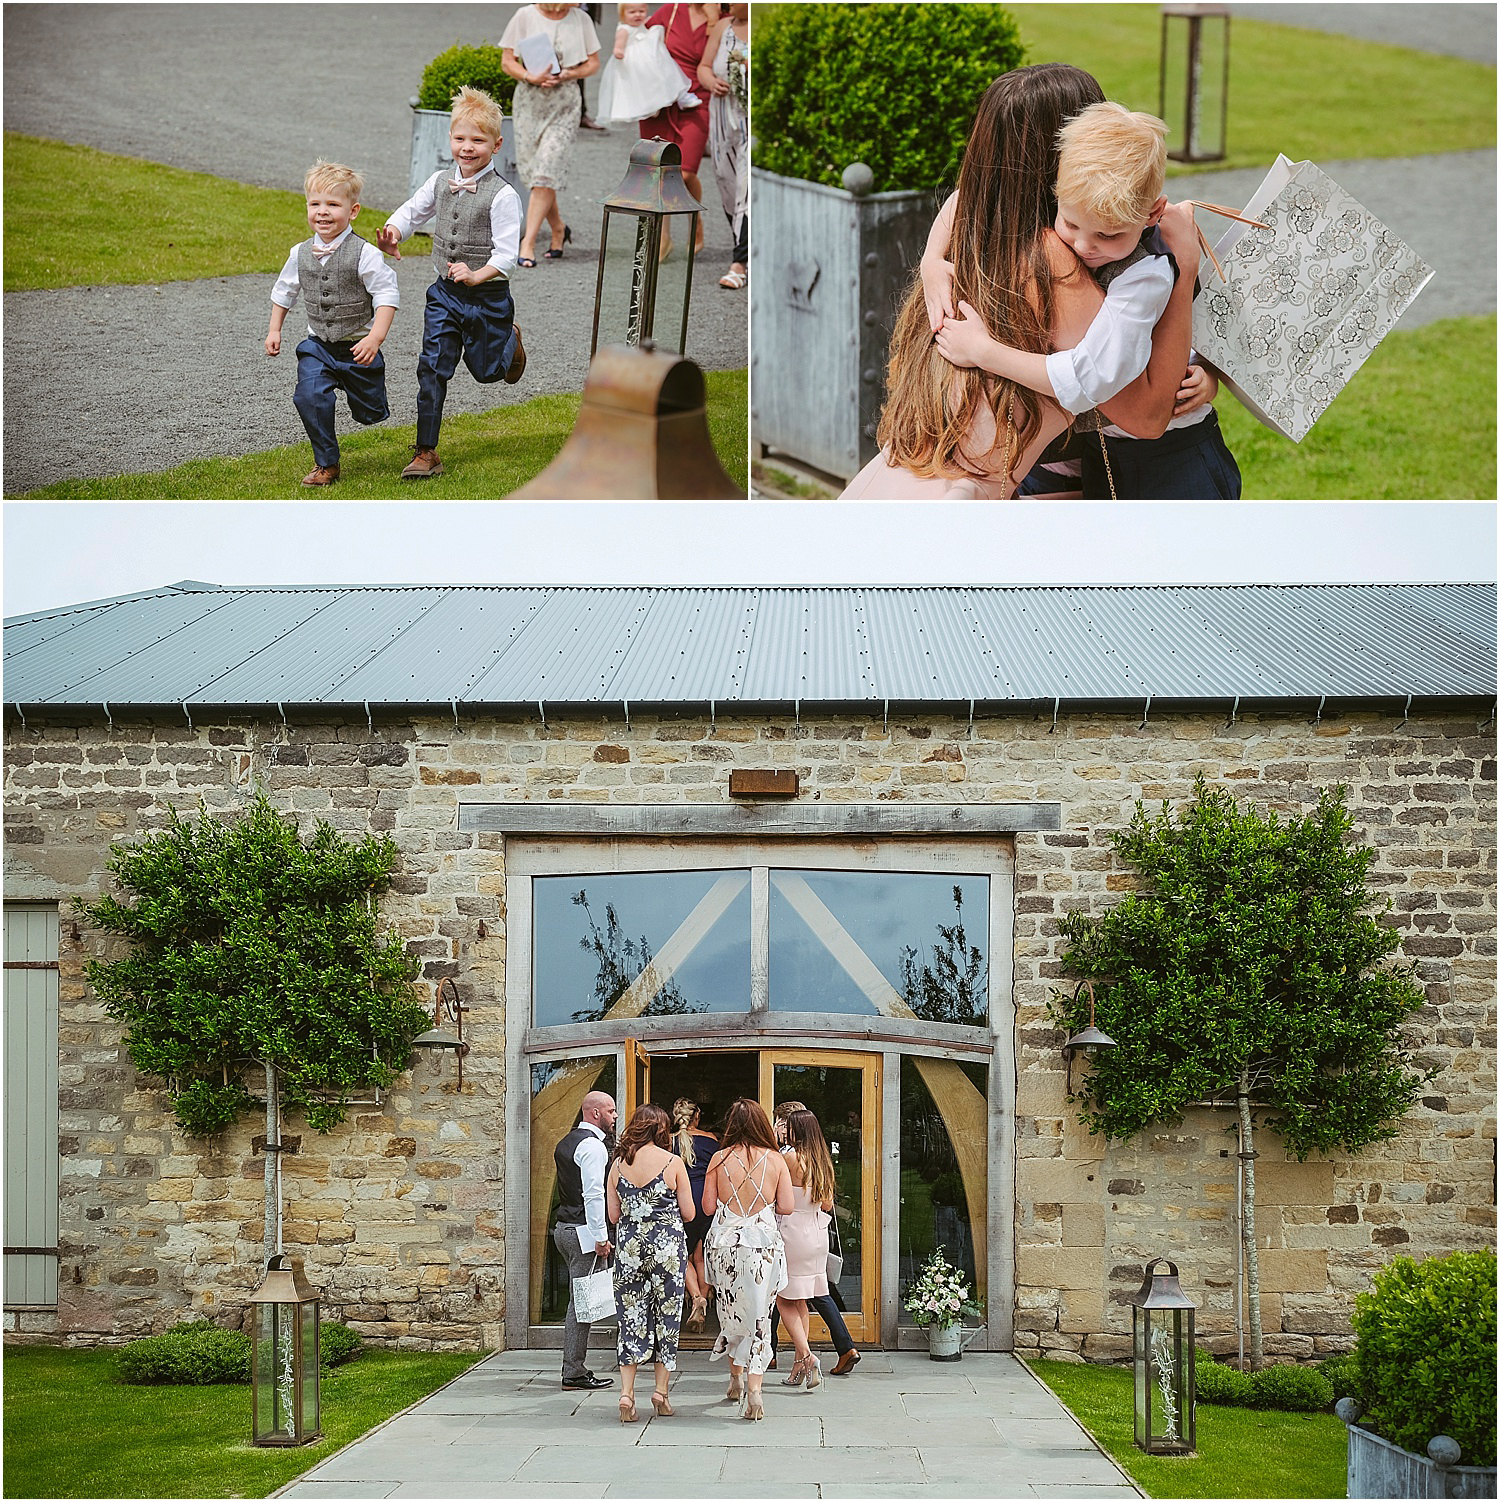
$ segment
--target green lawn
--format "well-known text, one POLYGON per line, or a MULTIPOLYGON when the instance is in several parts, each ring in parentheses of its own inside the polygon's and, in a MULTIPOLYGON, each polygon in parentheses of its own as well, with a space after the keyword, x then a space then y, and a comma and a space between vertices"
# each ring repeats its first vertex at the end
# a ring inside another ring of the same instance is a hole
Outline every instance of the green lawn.
MULTIPOLYGON (((341 480, 325 491, 305 490, 298 482, 313 465, 310 443, 304 443, 236 458, 195 460, 170 470, 62 482, 27 493, 29 498, 154 499, 245 499, 310 498, 343 500, 402 499, 493 499, 508 496, 550 463, 571 431, 582 399, 576 394, 554 394, 484 413, 446 417, 439 448, 446 474, 426 482, 402 482, 398 475, 411 456, 414 426, 355 428, 341 404, 338 428, 341 451, 341 480)), ((748 372, 705 371, 709 432, 724 468, 741 489, 748 487, 748 372)), ((289 366, 286 396, 289 410, 295 369, 289 366)))
MULTIPOLYGON (((1325 162, 1346 158, 1408 156, 1494 147, 1496 140, 1496 69, 1479 63, 1235 16, 1231 23, 1227 159, 1213 168, 1270 164, 1278 153, 1325 162)), ((1160 10, 1155 4, 1013 4, 1031 62, 1065 61, 1095 74, 1107 96, 1132 108, 1155 113, 1159 107, 1160 10)), ((1174 164, 1172 172, 1191 170, 1174 164)))
POLYGON ((114 1383, 115 1352, 10 1346, 4 1351, 4 1496, 31 1498, 86 1497, 264 1497, 366 1431, 440 1387, 482 1358, 478 1353, 425 1353, 372 1350, 324 1375, 322 1394, 325 1439, 300 1449, 257 1449, 250 1444, 251 1398, 249 1386, 141 1387, 114 1383))
POLYGON ((1445 319, 1411 330, 1396 329, 1382 343, 1299 445, 1262 426, 1225 390, 1216 401, 1227 444, 1240 466, 1246 499, 1493 499, 1496 495, 1496 319, 1493 315, 1445 319))
POLYGON ((1343 1498, 1346 1490, 1346 1441, 1344 1424, 1331 1414, 1297 1414, 1203 1405, 1197 1408, 1197 1455, 1190 1457, 1147 1456, 1134 1445, 1132 1375, 1129 1369, 1039 1360, 1029 1364, 1099 1442, 1152 1498, 1343 1498))
MULTIPOLYGON (((291 246, 309 235, 304 199, 297 193, 255 187, 211 176, 8 131, 4 135, 5 292, 87 285, 138 284, 279 271, 291 246)), ((387 216, 365 206, 354 224, 359 233, 371 241, 387 216)), ((419 235, 402 252, 417 256, 430 253, 430 240, 419 235)))

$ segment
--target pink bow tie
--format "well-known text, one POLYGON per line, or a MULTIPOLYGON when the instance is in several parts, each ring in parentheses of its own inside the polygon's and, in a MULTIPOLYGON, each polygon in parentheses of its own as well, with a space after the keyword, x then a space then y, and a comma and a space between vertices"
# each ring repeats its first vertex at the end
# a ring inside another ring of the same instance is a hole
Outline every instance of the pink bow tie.
POLYGON ((468 192, 477 193, 477 180, 472 179, 465 181, 449 181, 450 193, 468 192))
POLYGON ((338 247, 334 245, 320 246, 315 242, 312 247, 312 252, 320 261, 325 260, 334 253, 338 247))

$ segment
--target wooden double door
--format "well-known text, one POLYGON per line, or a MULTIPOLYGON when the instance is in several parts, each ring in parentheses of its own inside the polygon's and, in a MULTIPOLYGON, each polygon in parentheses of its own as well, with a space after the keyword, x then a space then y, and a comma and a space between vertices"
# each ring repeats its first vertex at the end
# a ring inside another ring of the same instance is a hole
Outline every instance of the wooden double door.
MULTIPOLYGON (((677 1098, 694 1100, 702 1110, 701 1130, 717 1137, 730 1104, 739 1097, 756 1098, 770 1116, 783 1101, 799 1101, 818 1117, 833 1156, 836 1184, 834 1216, 844 1261, 838 1289, 850 1335, 861 1344, 877 1344, 880 1338, 881 1158, 881 1058, 878 1054, 814 1049, 763 1048, 674 1050, 669 1044, 647 1049, 635 1040, 628 1040, 622 1122, 642 1103, 652 1102, 671 1112, 677 1098)), ((813 1340, 828 1339, 821 1320, 813 1319, 813 1340)))

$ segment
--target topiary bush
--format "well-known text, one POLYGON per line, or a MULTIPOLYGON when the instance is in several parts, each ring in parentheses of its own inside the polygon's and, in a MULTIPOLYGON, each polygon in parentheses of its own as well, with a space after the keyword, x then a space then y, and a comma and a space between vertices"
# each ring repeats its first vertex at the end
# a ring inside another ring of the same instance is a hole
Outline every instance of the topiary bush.
POLYGON ((1329 1408, 1335 1399, 1332 1386, 1316 1369, 1289 1364, 1267 1366, 1250 1377, 1252 1391, 1250 1407, 1291 1412, 1317 1412, 1329 1408))
POLYGON ((955 184, 968 131, 981 95, 995 77, 1024 63, 1024 50, 1016 22, 1006 9, 996 4, 928 5, 875 3, 858 5, 782 4, 760 7, 754 104, 755 164, 774 173, 839 187, 847 165, 860 160, 873 170, 875 191, 938 188, 955 184))
POLYGON ((1355 1394, 1365 1409, 1361 1420, 1389 1442, 1423 1455, 1429 1441, 1438 1434, 1450 1435, 1461 1446, 1463 1465, 1490 1466, 1496 1464, 1496 1257, 1493 1248, 1416 1262, 1401 1256, 1376 1275, 1372 1290, 1357 1297, 1353 1322, 1357 1340, 1359 1389, 1355 1394))
POLYGON ((502 70, 502 48, 486 41, 474 45, 456 44, 436 56, 425 68, 418 93, 418 107, 425 109, 449 111, 454 94, 464 85, 487 91, 501 106, 507 115, 511 114, 516 81, 502 70))
POLYGON ((1196 1399, 1201 1403, 1245 1407, 1251 1406, 1254 1392, 1254 1382, 1250 1375, 1228 1366, 1217 1364, 1207 1353, 1199 1352, 1195 1363, 1196 1399))
POLYGON ((181 1324, 162 1334, 130 1342, 120 1350, 117 1368, 118 1381, 131 1384, 207 1385, 223 1383, 247 1383, 250 1377, 251 1339, 242 1332, 222 1329, 207 1320, 181 1324))
POLYGON ((320 1362, 323 1367, 330 1368, 343 1364, 357 1356, 362 1348, 362 1337, 341 1322, 321 1321, 319 1327, 319 1340, 320 1362))
POLYGON ((1334 1403, 1345 1397, 1358 1397, 1359 1385, 1357 1352, 1350 1352, 1329 1357, 1319 1364, 1318 1370, 1332 1388, 1334 1403))

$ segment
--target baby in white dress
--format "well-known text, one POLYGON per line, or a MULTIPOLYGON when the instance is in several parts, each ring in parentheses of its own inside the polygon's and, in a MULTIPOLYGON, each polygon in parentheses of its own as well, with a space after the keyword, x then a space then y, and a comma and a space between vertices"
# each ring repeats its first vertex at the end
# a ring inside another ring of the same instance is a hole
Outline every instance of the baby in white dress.
POLYGON ((661 27, 647 28, 644 23, 652 8, 647 4, 622 4, 612 57, 605 67, 600 84, 598 118, 622 122, 643 120, 674 104, 683 109, 701 106, 701 98, 692 92, 684 75, 667 51, 664 32, 661 27))

